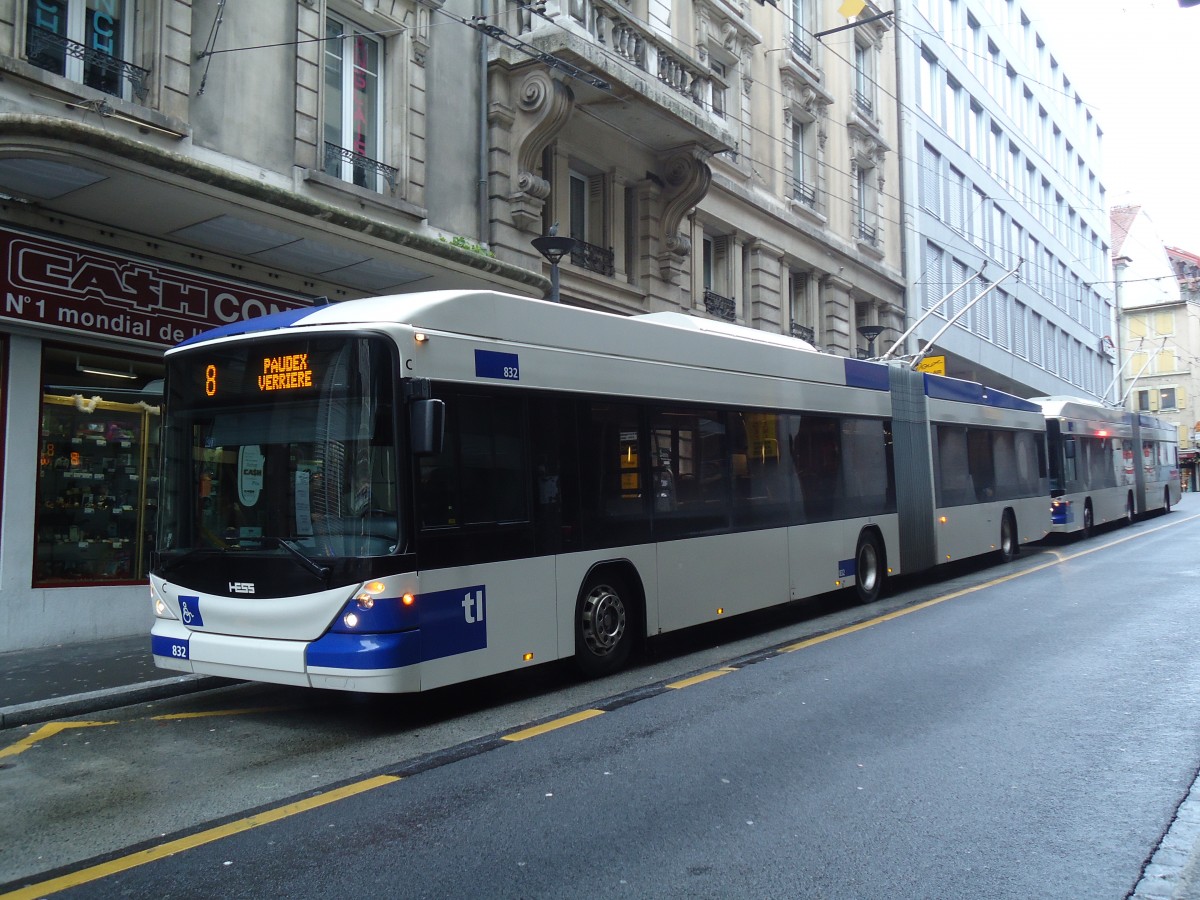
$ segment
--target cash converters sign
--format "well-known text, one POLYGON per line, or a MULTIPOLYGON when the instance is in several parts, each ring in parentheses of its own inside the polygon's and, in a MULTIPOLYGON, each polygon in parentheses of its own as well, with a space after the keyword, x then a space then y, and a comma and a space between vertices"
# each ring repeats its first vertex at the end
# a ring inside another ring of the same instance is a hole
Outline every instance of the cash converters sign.
POLYGON ((0 318, 127 339, 169 347, 208 329, 285 310, 310 306, 307 299, 206 276, 200 273, 138 258, 107 253, 81 244, 0 228, 0 258, 3 262, 3 296, 0 300, 0 318))

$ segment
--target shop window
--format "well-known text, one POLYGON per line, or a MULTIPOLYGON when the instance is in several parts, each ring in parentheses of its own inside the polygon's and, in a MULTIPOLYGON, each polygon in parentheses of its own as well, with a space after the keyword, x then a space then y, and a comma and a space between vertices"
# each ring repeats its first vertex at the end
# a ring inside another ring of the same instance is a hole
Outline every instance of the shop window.
MULTIPOLYGON (((0 422, 7 422, 7 383, 6 378, 8 358, 8 348, 7 339, 4 335, 0 335, 0 422)), ((0 441, 0 472, 4 472, 4 441, 0 441)), ((0 502, 2 502, 3 493, 2 488, 2 482, 0 482, 0 502)))
POLYGON ((47 346, 44 351, 35 528, 34 586, 129 583, 145 579, 153 540, 158 501, 159 433, 162 367, 160 362, 101 354, 81 349, 47 346))

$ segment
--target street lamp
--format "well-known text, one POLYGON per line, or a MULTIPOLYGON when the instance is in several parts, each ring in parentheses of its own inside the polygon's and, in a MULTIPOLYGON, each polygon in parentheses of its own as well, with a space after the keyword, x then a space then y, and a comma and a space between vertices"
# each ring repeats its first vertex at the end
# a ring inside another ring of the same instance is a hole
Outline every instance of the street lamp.
POLYGON ((562 257, 571 252, 576 242, 574 238, 556 235, 557 226, 552 226, 550 233, 533 239, 530 243, 551 263, 551 283, 549 300, 556 303, 560 302, 559 291, 559 263, 562 257))
POLYGON ((875 341, 884 330, 886 330, 885 326, 868 324, 857 327, 858 333, 866 339, 868 343, 867 352, 867 358, 872 360, 875 356, 875 341))

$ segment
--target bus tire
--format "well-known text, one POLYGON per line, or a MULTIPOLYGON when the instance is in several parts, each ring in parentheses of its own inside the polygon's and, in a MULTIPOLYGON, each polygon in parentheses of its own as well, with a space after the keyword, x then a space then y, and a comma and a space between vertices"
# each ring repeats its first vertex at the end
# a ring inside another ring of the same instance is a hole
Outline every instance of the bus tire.
POLYGON ((1091 502, 1089 498, 1085 503, 1083 518, 1083 522, 1082 535, 1085 539, 1089 538, 1093 535, 1094 525, 1094 516, 1091 502))
POLYGON ((858 600, 862 604, 871 603, 878 599, 882 592, 886 569, 885 556, 882 543, 877 533, 871 529, 864 529, 860 535, 855 555, 855 588, 858 600))
MULTIPOLYGON (((999 546, 999 554, 1002 562, 1011 562, 1019 553, 1019 543, 1014 515, 1011 509, 1006 509, 1002 516, 999 546)), ((1085 508, 1085 517, 1087 514, 1087 508, 1085 508)))
POLYGON ((1163 510, 1164 514, 1170 513, 1172 508, 1169 486, 1164 489, 1164 495, 1163 510))
POLYGON ((1127 495, 1124 516, 1124 524, 1129 525, 1133 523, 1135 518, 1133 498, 1131 493, 1127 495))
POLYGON ((575 664, 580 673, 588 678, 597 678, 619 670, 630 658, 634 640, 634 624, 637 620, 633 606, 633 595, 623 579, 614 571, 610 569, 595 572, 589 576, 580 592, 575 612, 575 664))

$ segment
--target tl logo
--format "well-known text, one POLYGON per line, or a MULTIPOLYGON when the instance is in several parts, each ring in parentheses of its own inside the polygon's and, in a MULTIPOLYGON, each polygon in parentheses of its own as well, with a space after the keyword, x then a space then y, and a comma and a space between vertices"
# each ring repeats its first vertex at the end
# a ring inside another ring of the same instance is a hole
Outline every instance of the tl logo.
POLYGON ((461 602, 464 614, 465 622, 469 624, 483 623, 485 614, 484 593, 484 588, 480 587, 472 592, 468 591, 464 596, 461 602))

